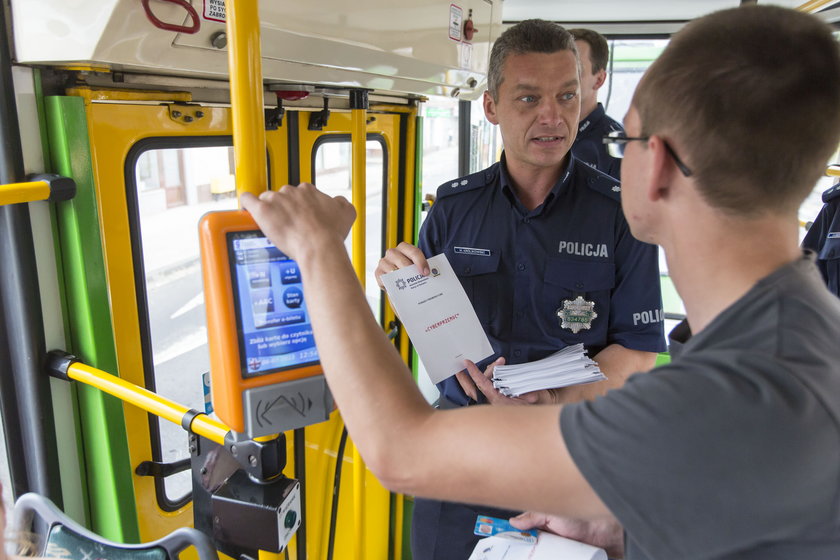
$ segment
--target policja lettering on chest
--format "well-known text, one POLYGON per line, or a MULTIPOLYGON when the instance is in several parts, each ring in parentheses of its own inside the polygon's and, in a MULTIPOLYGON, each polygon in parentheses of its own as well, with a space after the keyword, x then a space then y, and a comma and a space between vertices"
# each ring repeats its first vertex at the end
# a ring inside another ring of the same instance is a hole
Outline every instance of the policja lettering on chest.
POLYGON ((607 245, 603 243, 592 243, 565 241, 560 241, 558 252, 577 256, 598 257, 607 258, 609 257, 607 245))

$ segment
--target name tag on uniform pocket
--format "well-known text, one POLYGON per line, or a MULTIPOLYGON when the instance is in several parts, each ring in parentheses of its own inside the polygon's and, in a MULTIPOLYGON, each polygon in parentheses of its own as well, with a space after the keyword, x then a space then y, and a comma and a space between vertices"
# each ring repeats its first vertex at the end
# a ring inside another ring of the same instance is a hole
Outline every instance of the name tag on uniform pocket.
POLYGON ((461 247, 455 246, 453 249, 454 253, 459 254, 473 255, 480 256, 484 256, 488 257, 491 256, 491 251, 488 249, 465 247, 461 247))

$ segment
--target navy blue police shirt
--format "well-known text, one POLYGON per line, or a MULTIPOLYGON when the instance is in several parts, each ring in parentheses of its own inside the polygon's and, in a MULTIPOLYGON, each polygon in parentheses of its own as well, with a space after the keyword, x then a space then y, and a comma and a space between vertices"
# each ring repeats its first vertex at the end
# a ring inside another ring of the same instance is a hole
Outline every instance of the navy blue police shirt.
POLYGON ((817 264, 830 291, 840 298, 840 182, 824 192, 822 198, 824 205, 802 242, 803 247, 814 251, 817 255, 817 264))
POLYGON ((620 181, 620 173, 621 159, 610 156, 607 150, 607 146, 603 143, 603 137, 610 132, 624 130, 622 125, 607 115, 602 104, 598 103, 596 108, 592 112, 579 122, 578 132, 571 151, 580 160, 620 181))
MULTIPOLYGON (((636 350, 658 352, 665 349, 657 247, 633 239, 620 207, 620 187, 617 181, 579 161, 574 156, 542 205, 530 211, 516 198, 503 160, 481 172, 442 185, 420 232, 419 246, 427 257, 445 253, 470 299, 496 354, 478 365, 482 367, 501 355, 511 364, 539 360, 571 344, 582 342, 592 357, 612 343, 636 350), (579 295, 595 304, 596 315, 589 329, 576 333, 562 326, 557 313, 565 301, 572 301, 579 295)), ((438 385, 444 398, 463 406, 471 402, 453 376, 438 385)))

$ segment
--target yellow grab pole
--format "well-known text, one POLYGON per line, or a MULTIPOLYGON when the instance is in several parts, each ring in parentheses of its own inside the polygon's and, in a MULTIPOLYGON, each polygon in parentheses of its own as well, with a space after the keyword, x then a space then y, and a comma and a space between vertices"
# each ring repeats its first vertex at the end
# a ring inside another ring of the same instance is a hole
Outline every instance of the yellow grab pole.
POLYGON ((0 206, 28 202, 39 201, 48 199, 51 192, 49 184, 45 181, 35 181, 31 182, 12 183, 0 185, 0 206))
POLYGON ((825 175, 832 177, 840 177, 840 165, 829 165, 825 171, 825 175))
POLYGON ((827 5, 835 2, 837 0, 810 0, 795 8, 799 11, 802 11, 808 13, 812 13, 827 5))
MULTIPOLYGON (((405 152, 406 153, 405 182, 405 191, 404 195, 407 202, 406 207, 411 210, 410 219, 406 216, 406 231, 411 232, 404 238, 413 243, 413 225, 416 178, 415 168, 417 156, 416 139, 417 107, 413 106, 408 116, 405 152)), ((395 526, 393 556, 393 560, 401 560, 403 555, 403 543, 404 539, 403 530, 405 500, 403 494, 395 494, 395 526)), ((393 243, 389 237, 388 248, 396 245, 397 204, 398 196, 389 197, 389 205, 394 207, 393 225, 394 231, 393 243)), ((403 335, 400 345, 400 352, 404 360, 408 363, 409 355, 408 337, 403 335)), ((389 235, 392 226, 389 222, 389 235)), ((393 312, 388 305, 388 311, 393 312)), ((389 220, 393 218, 389 213, 389 220)))
MULTIPOLYGON (((422 163, 417 145, 418 129, 418 124, 422 126, 422 122, 418 116, 418 110, 415 106, 409 114, 406 151, 407 159, 404 195, 405 204, 403 218, 403 239, 414 244, 416 206, 415 208, 418 171, 422 173, 422 163)), ((408 335, 401 337, 399 350, 404 360, 408 363, 410 352, 408 335)))
MULTIPOLYGON (((352 185, 352 201, 357 213, 357 218, 352 229, 352 259, 355 271, 364 290, 365 285, 366 267, 365 249, 366 237, 366 126, 368 103, 368 95, 366 90, 351 90, 350 95, 351 119, 352 185)), ((354 559, 364 560, 364 541, 365 533, 364 512, 366 467, 357 448, 354 443, 353 448, 353 466, 354 516, 356 523, 357 538, 354 543, 354 559)))
POLYGON ((264 121, 264 101, 261 65, 260 30, 257 0, 226 0, 226 24, 228 40, 228 53, 233 124, 233 136, 237 193, 250 192, 257 195, 267 189, 267 166, 264 121))
POLYGON ((366 124, 367 114, 367 91, 355 91, 351 92, 351 116, 352 202, 358 215, 352 230, 352 259, 355 271, 364 288, 366 263, 365 255, 366 229, 366 124))
MULTIPOLYGON (((69 378, 96 388, 150 413, 180 425, 183 418, 191 409, 108 373, 78 362, 73 362, 67 369, 67 374, 69 378)), ((225 435, 231 430, 228 426, 201 413, 193 419, 190 425, 190 431, 221 445, 225 445, 225 435)))

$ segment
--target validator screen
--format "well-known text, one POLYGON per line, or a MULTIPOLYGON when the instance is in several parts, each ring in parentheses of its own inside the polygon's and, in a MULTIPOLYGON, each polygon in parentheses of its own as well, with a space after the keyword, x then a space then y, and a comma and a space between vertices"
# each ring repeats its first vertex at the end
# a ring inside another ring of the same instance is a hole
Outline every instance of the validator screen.
POLYGON ((280 251, 259 231, 227 233, 241 363, 242 378, 250 378, 265 374, 317 364, 319 359, 305 303, 300 273, 297 263, 280 251))

